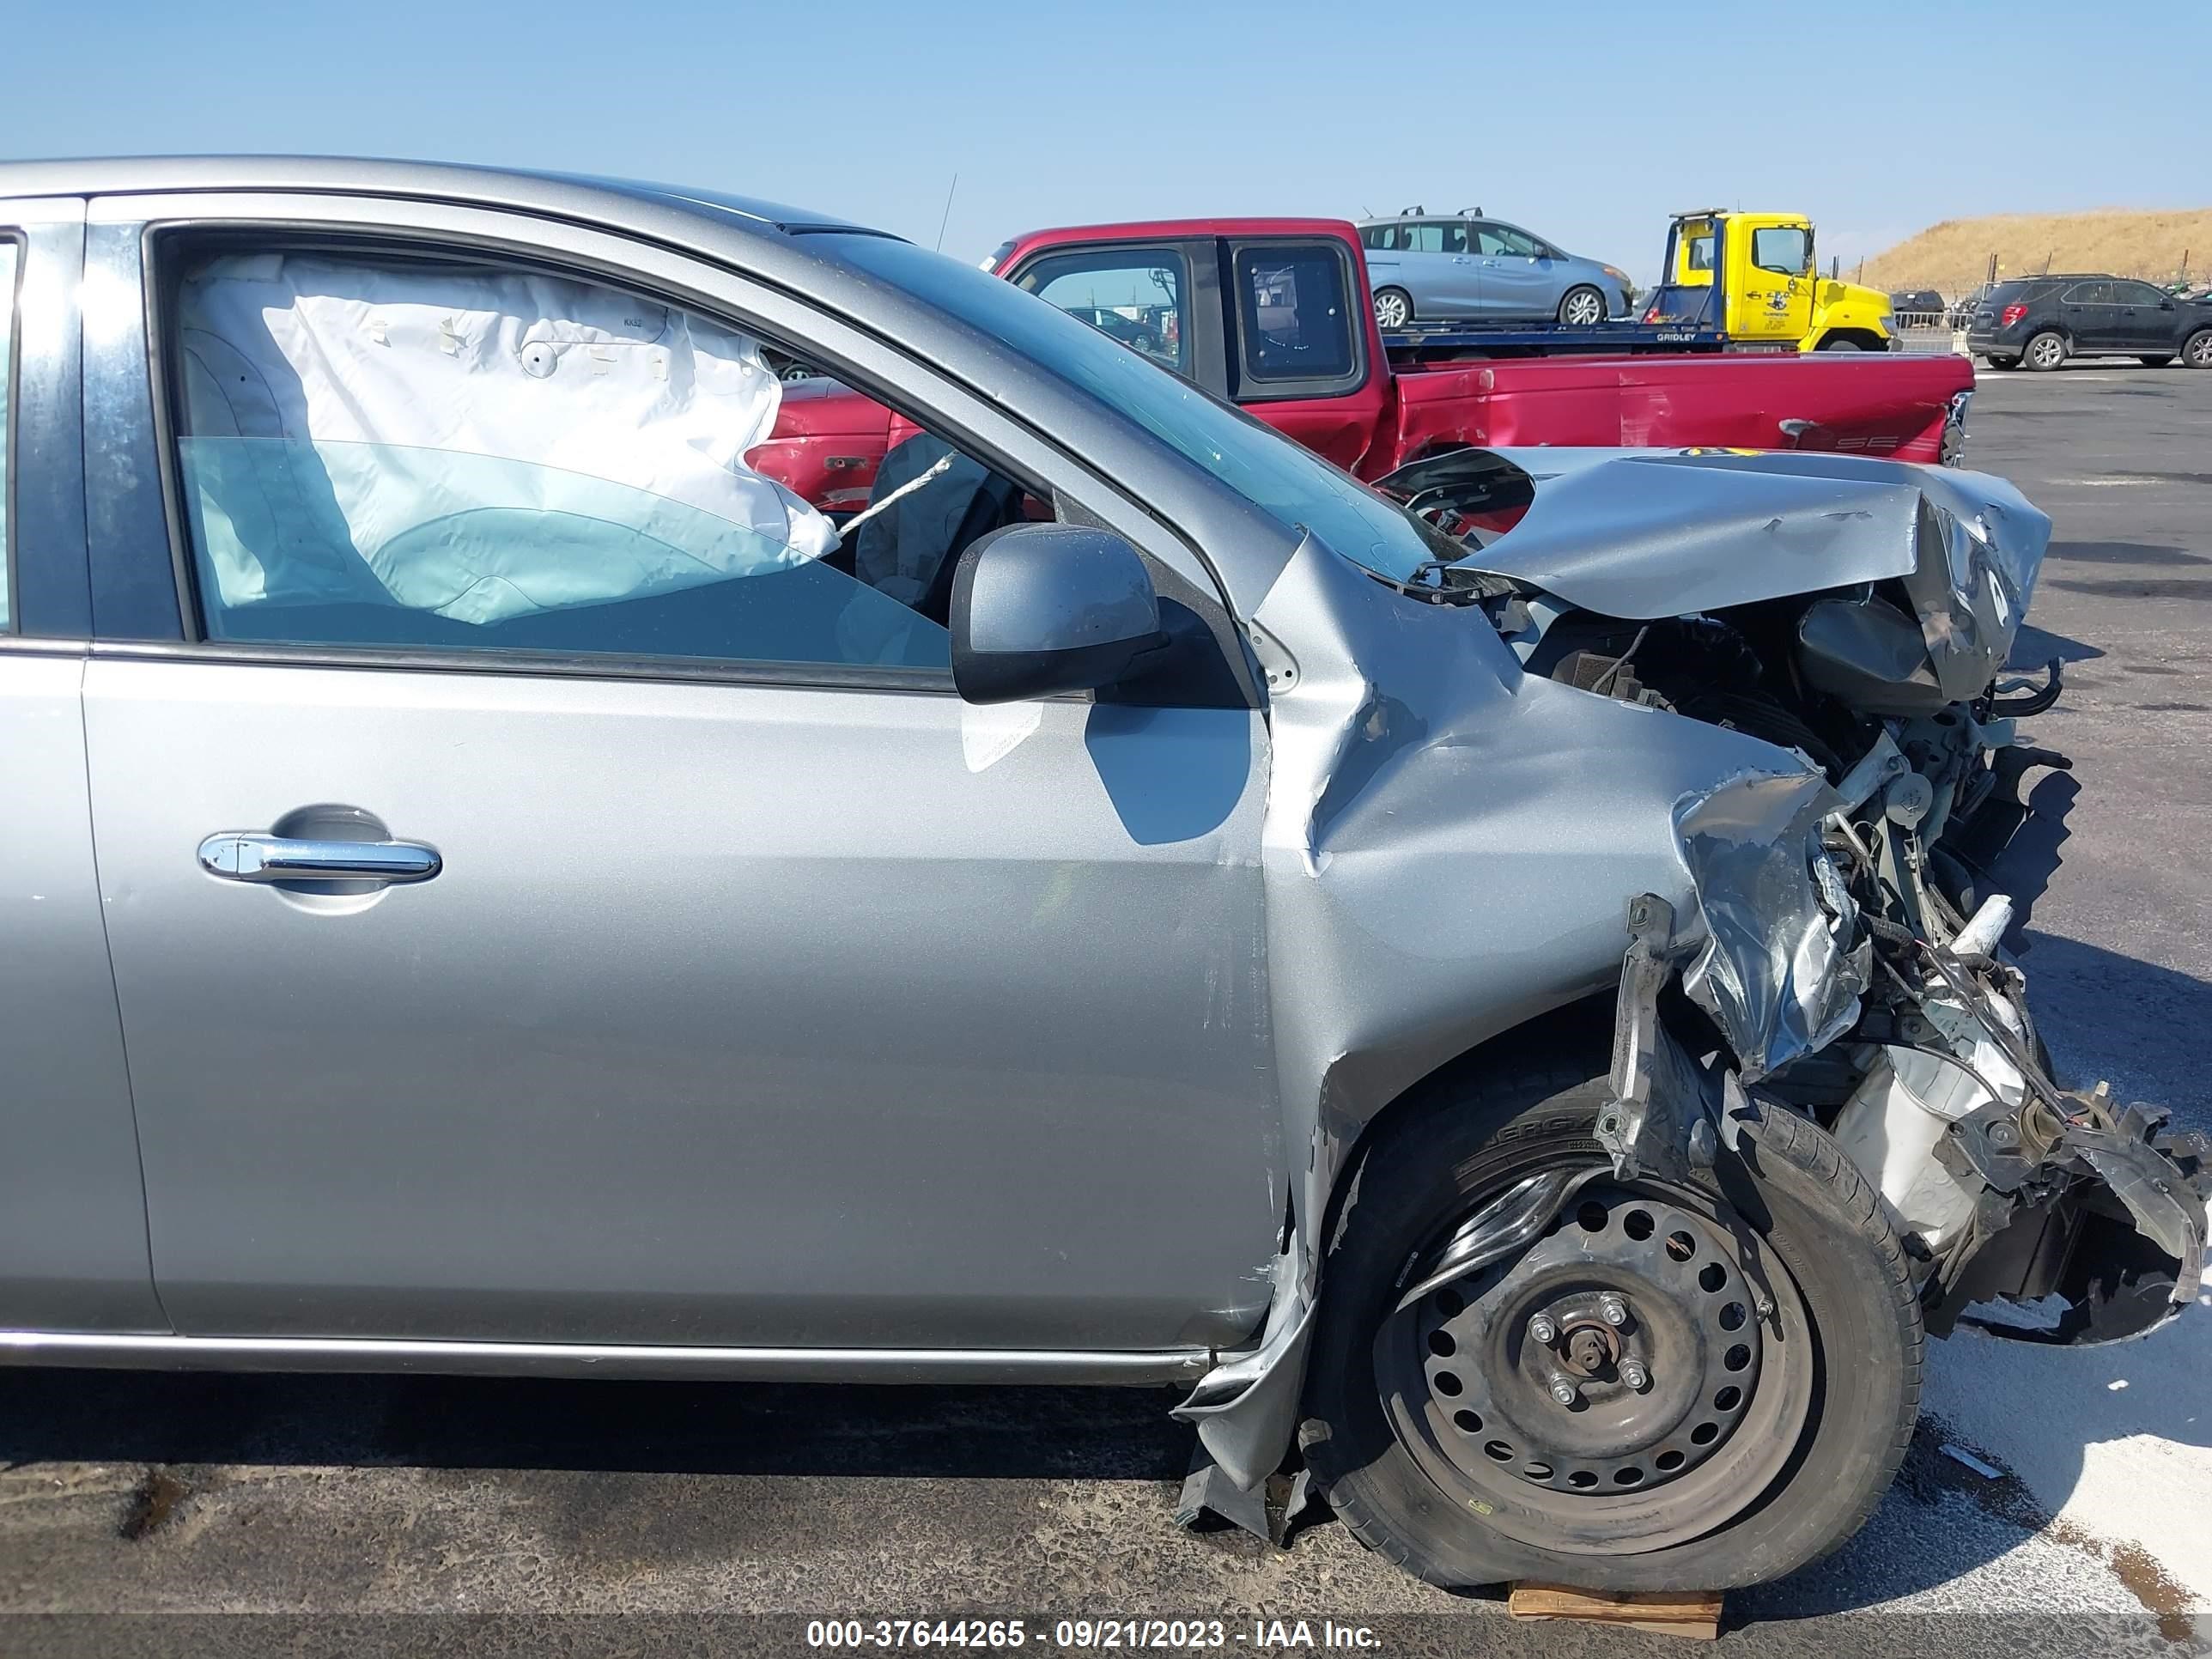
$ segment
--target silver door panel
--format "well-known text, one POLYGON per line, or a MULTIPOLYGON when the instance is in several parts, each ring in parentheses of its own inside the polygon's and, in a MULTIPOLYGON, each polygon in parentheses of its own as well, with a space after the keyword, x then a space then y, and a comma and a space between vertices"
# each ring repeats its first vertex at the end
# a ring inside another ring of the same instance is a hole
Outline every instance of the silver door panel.
POLYGON ((1070 701, 981 712, 941 695, 103 658, 88 665, 85 701, 105 894, 138 1095, 156 1273, 179 1329, 187 1334, 790 1346, 1155 1348, 1237 1340, 1259 1317, 1284 1196, 1264 1006, 1257 851, 1265 730, 1251 711, 1119 711, 1070 701), (358 807, 442 859, 435 879, 341 897, 216 878, 195 857, 211 832, 265 832, 295 808, 358 807))
POLYGON ((94 868, 79 692, 85 659, 64 646, 51 655, 17 647, 0 652, 0 779, 5 779, 6 807, 0 811, 0 1324, 74 1331, 166 1332, 169 1328, 153 1292, 131 1103, 94 868))

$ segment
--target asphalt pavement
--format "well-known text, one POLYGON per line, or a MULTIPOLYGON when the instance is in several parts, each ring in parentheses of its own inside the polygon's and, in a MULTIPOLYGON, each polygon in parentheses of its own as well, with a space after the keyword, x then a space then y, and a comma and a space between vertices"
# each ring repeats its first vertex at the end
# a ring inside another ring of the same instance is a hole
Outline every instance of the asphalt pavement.
MULTIPOLYGON (((1448 1596, 1402 1576, 1323 1517, 1281 1549, 1236 1532, 1189 1535, 1172 1523, 1191 1441, 1152 1390, 877 1389, 0 1370, 0 1652, 808 1651, 809 1621, 1023 1617, 1025 1651, 1104 1647, 1106 1618, 1184 1620, 1230 1649, 1330 1643, 1392 1652, 1668 1653, 1673 1638, 1510 1621, 1496 1598, 1448 1596)), ((2038 807, 2064 810, 2061 867, 2033 911, 2026 969, 2061 1073, 2212 1121, 2212 374, 2085 364, 2050 375, 1983 376, 1970 426, 1969 464, 2010 477, 2056 520, 2055 542, 2016 660, 2063 659, 2069 693, 2032 731, 2076 764, 2039 786, 2038 807)), ((1925 1413, 1902 1480, 1863 1534, 1836 1555, 1784 1583, 1730 1597, 1723 1651, 1759 1655, 2212 1652, 2212 1316, 2201 1312, 2148 1343, 2081 1354, 1961 1336, 1935 1347, 1925 1413)))

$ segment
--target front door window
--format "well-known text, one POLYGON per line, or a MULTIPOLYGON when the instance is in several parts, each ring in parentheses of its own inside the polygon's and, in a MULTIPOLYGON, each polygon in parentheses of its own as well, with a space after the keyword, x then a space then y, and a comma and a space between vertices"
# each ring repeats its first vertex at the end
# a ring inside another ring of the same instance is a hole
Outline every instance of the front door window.
POLYGON ((886 458, 872 487, 884 510, 836 521, 745 459, 774 428, 784 389, 755 339, 707 318, 613 288, 515 267, 272 250, 191 261, 178 283, 173 325, 179 462, 205 635, 212 640, 498 653, 537 653, 948 671, 945 617, 952 563, 966 542, 1022 514, 1023 491, 947 446, 919 434, 886 458))

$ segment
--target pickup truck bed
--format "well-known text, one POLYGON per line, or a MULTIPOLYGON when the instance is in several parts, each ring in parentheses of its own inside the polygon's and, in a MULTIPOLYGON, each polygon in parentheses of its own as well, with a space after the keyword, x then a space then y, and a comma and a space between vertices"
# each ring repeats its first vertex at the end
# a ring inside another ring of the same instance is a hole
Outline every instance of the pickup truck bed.
POLYGON ((1403 462, 1449 446, 1690 447, 1833 450, 1929 463, 1942 460, 1953 399, 1972 391, 1972 366, 1956 357, 1717 354, 1698 357, 1548 358, 1419 366, 1398 371, 1398 447, 1403 462))

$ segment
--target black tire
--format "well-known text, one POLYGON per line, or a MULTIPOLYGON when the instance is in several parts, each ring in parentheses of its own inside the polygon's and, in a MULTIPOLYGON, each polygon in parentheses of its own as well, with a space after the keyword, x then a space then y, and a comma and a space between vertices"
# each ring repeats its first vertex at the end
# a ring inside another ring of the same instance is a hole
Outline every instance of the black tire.
POLYGON ((2069 354, 2069 349, 2063 335, 2054 330, 2045 330, 2034 334, 2025 343, 2021 362, 2032 372, 2051 372, 2063 365, 2069 354))
POLYGON ((1377 326, 1386 331, 1403 328, 1414 320, 1415 313, 1410 295, 1401 288, 1387 287, 1375 292, 1373 302, 1377 326))
POLYGON ((1990 355, 1984 359, 1987 366, 1995 370, 2008 371, 2018 368, 2021 362, 2020 357, 2002 355, 1990 355))
POLYGON ((1588 284, 1581 284, 1569 289, 1562 297, 1556 313, 1557 321, 1563 326, 1589 327, 1600 325, 1607 319, 1607 309, 1605 296, 1598 288, 1588 284), (1571 317, 1570 313, 1578 308, 1586 313, 1594 303, 1595 315, 1578 318, 1571 317))
POLYGON ((2138 359, 2144 366, 2154 368, 2161 368, 2172 364, 2174 356, 2168 354, 2143 356, 2138 359))
POLYGON ((2212 369, 2212 326, 2192 333, 2184 344, 2181 356, 2185 366, 2195 369, 2212 369))
POLYGON ((1865 349, 1856 338, 1836 333, 1831 333, 1823 337, 1814 349, 1821 352, 1836 351, 1857 352, 1865 349))
MULTIPOLYGON (((1446 1291, 1396 1314, 1401 1291, 1440 1238, 1480 1203, 1536 1168, 1601 1160, 1593 1126, 1607 1094, 1597 1055, 1585 1064, 1508 1066, 1441 1088, 1362 1155, 1329 1244, 1299 1443, 1336 1512, 1364 1544, 1428 1581, 1450 1589, 1522 1579, 1611 1591, 1738 1588, 1776 1578, 1838 1547, 1869 1518, 1899 1468, 1917 1417, 1925 1337, 1902 1246, 1855 1165, 1817 1125, 1784 1113, 1745 1131, 1742 1158, 1679 1190, 1680 1202, 1705 1205, 1754 1256, 1776 1303, 1772 1336, 1760 1318, 1748 1333, 1769 1346, 1737 1428, 1680 1479, 1675 1504, 1636 1502, 1638 1494, 1583 1497, 1611 1536, 1585 1529, 1577 1547, 1548 1548, 1529 1540, 1529 1516, 1567 1507, 1549 1490, 1530 1493, 1527 1512, 1455 1469, 1439 1478, 1435 1453, 1411 1451, 1377 1386, 1378 1354, 1389 1365, 1390 1321, 1413 1318, 1446 1291), (1762 1384, 1796 1403, 1756 1419, 1762 1384), (1656 1548, 1637 1545, 1663 1528, 1672 1534, 1656 1548)), ((1630 1206, 1654 1202, 1641 1184, 1618 1201, 1630 1206)), ((1582 1226, 1572 1200, 1560 1227, 1582 1226)), ((1468 1392, 1494 1382, 1484 1370, 1468 1392)), ((1490 1474, 1510 1486, 1514 1470, 1490 1474)))

